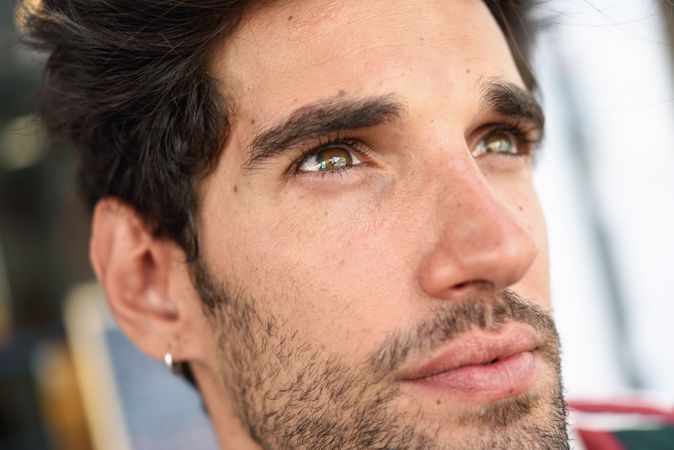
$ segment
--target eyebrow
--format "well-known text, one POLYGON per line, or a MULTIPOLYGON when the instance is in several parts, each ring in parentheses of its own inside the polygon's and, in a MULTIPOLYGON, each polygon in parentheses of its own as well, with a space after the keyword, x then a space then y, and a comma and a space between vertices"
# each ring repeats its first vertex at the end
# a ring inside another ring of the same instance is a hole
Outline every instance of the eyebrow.
MULTIPOLYGON (((403 102, 394 94, 358 99, 342 97, 333 97, 303 106, 291 113, 287 118, 256 134, 251 141, 249 152, 244 167, 249 170, 257 168, 265 161, 281 155, 290 148, 308 141, 314 141, 332 133, 352 129, 371 127, 391 122, 403 116, 408 111, 403 102)), ((513 119, 531 122, 536 129, 543 131, 545 120, 542 108, 532 93, 510 82, 497 80, 480 82, 482 108, 513 119)))
POLYGON ((481 83, 481 101, 483 109, 490 110, 498 114, 518 120, 530 122, 542 135, 545 124, 545 118, 543 110, 539 102, 531 92, 518 86, 513 83, 498 80, 496 81, 485 81, 481 83))
POLYGON ((303 142, 315 140, 327 135, 344 130, 371 127, 390 122, 401 117, 406 111, 404 104, 393 94, 359 99, 340 97, 331 97, 302 107, 294 111, 283 121, 257 134, 251 141, 250 152, 244 167, 252 170, 266 160, 276 157, 288 149, 303 142))

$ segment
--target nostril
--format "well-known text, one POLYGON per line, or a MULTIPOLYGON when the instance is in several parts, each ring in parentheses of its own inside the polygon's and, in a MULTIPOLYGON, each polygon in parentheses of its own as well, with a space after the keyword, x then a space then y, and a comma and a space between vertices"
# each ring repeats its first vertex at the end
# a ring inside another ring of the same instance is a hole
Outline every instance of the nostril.
POLYGON ((460 295, 464 296, 470 294, 474 295, 475 294, 486 292, 494 290, 494 284, 486 280, 471 280, 459 283, 458 283, 451 287, 450 290, 454 295, 460 295))

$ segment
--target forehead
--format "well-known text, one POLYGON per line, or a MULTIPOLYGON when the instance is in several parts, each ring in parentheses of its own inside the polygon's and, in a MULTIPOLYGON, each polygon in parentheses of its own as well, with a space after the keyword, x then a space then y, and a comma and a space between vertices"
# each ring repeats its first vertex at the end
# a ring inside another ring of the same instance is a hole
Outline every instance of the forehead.
POLYGON ((236 112, 246 116, 263 117, 290 111, 299 105, 345 92, 356 95, 371 95, 403 92, 412 101, 431 103, 438 100, 438 93, 460 94, 475 88, 480 78, 486 77, 511 81, 523 86, 504 37, 486 6, 479 0, 432 0, 420 2, 405 0, 297 0, 278 3, 249 11, 237 31, 228 38, 214 60, 213 70, 224 83, 223 87, 236 112))

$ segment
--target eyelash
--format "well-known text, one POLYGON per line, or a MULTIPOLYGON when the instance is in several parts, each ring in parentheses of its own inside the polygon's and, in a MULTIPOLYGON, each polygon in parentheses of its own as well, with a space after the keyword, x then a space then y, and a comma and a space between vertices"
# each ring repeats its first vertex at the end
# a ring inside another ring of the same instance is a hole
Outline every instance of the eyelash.
MULTIPOLYGON (((367 159, 372 152, 367 146, 357 139, 343 137, 342 135, 337 134, 326 138, 320 138, 318 144, 310 150, 305 152, 297 159, 292 164, 289 171, 291 175, 298 176, 318 176, 323 177, 330 176, 343 175, 343 172, 362 166, 368 166, 367 159), (306 172, 300 171, 300 167, 311 157, 326 149, 343 144, 350 151, 354 151, 360 159, 366 160, 358 164, 341 168, 336 170, 319 172, 306 172)), ((531 137, 536 131, 535 127, 527 128, 519 121, 513 124, 506 124, 492 125, 485 127, 486 131, 481 134, 478 142, 493 134, 502 133, 510 134, 514 139, 517 148, 522 150, 521 154, 517 155, 501 154, 507 157, 523 157, 533 155, 537 150, 543 136, 531 137)))

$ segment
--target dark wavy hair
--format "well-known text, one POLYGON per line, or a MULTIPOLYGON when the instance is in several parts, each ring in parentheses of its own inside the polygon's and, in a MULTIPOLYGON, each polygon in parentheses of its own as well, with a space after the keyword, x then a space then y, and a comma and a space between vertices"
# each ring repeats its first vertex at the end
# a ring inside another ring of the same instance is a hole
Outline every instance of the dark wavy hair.
MULTIPOLYGON (((114 197, 132 206, 154 231, 156 235, 173 239, 183 248, 191 261, 198 257, 198 243, 195 220, 199 207, 196 192, 198 184, 214 165, 227 138, 229 128, 227 99, 223 99, 207 69, 216 46, 237 27, 245 10, 262 1, 242 0, 43 0, 38 7, 22 6, 24 39, 31 47, 47 53, 43 83, 39 98, 39 114, 47 130, 53 137, 66 142, 78 152, 80 159, 79 184, 88 205, 92 208, 101 198, 114 197)), ((504 32, 521 75, 530 89, 534 89, 534 79, 527 63, 532 29, 530 16, 531 0, 484 0, 504 32)))

